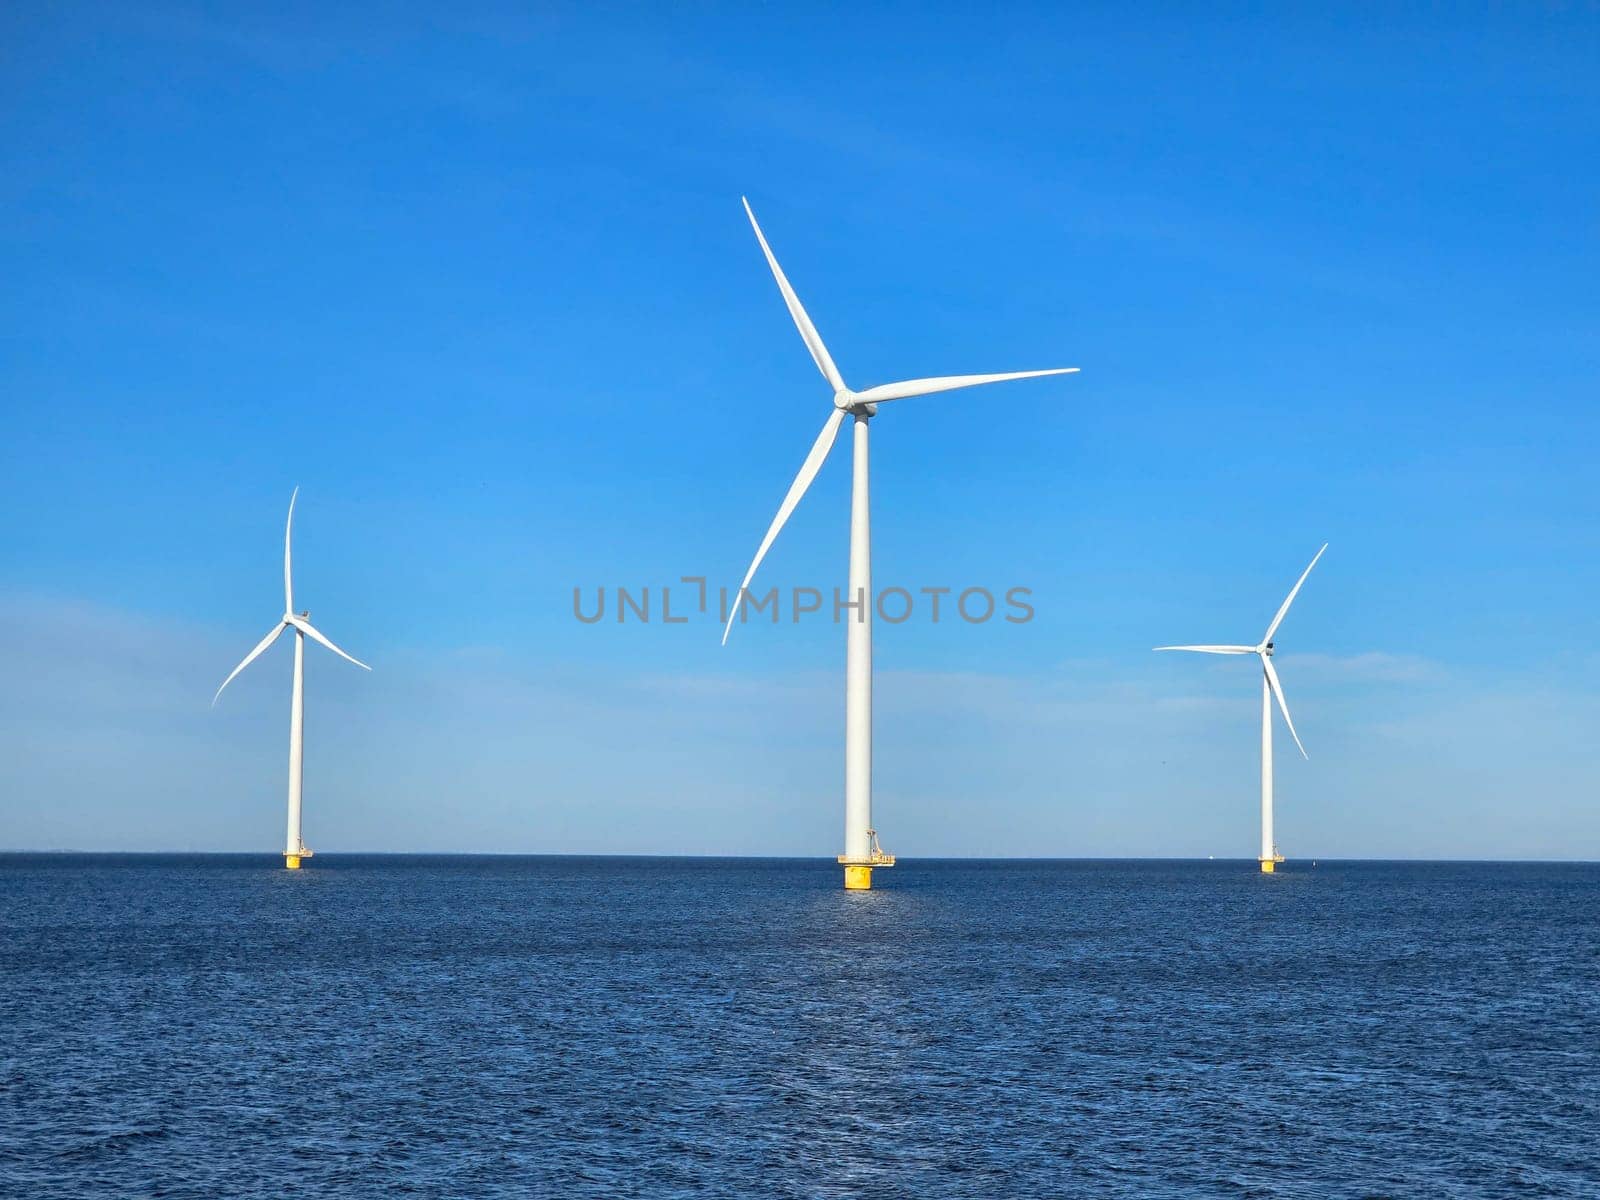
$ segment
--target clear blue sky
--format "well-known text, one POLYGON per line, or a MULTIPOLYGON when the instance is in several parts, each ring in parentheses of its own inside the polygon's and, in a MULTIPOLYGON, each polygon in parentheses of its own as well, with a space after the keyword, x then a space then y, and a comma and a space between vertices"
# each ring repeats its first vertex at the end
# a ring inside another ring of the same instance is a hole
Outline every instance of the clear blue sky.
MULTIPOLYGON (((571 588, 669 583, 687 573, 735 584, 829 405, 738 206, 745 193, 852 385, 927 374, 1081 365, 1082 375, 896 404, 873 425, 877 582, 1031 587, 1038 618, 1026 626, 909 623, 879 634, 877 825, 899 854, 1253 854, 1256 678, 1246 663, 1150 654, 1163 641, 1253 640, 1315 547, 1333 543, 1279 637, 1282 674, 1311 762, 1279 756, 1279 840, 1289 855, 1600 857, 1600 485, 1600 69, 1600 15, 1591 7, 1169 8, 753 5, 650 8, 16 5, 0 12, 0 456, 0 581, 9 647, 0 722, 0 846, 275 850, 281 836, 289 651, 279 646, 209 710, 214 686, 277 616, 282 510, 300 484, 297 592, 320 626, 376 668, 367 676, 319 651, 310 659, 306 838, 316 848, 835 854, 840 838, 843 637, 829 624, 744 628, 721 650, 714 623, 578 626, 571 588)), ((778 586, 843 583, 849 471, 842 445, 762 570, 778 586)))

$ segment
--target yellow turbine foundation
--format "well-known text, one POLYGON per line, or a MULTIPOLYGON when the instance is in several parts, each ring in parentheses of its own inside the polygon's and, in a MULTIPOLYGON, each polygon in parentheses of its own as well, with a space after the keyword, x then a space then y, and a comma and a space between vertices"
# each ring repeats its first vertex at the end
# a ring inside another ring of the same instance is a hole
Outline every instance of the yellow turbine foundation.
POLYGON ((293 854, 285 854, 285 865, 286 869, 295 870, 301 869, 301 856, 293 854))
POLYGON ((1275 867, 1275 862, 1271 859, 1260 859, 1260 869, 1262 873, 1274 873, 1275 867))
POLYGON ((836 861, 844 867, 844 886, 846 890, 870 890, 872 886, 872 872, 875 867, 887 868, 895 866, 895 855, 885 854, 877 847, 875 836, 872 841, 873 853, 869 859, 853 859, 841 854, 836 861))

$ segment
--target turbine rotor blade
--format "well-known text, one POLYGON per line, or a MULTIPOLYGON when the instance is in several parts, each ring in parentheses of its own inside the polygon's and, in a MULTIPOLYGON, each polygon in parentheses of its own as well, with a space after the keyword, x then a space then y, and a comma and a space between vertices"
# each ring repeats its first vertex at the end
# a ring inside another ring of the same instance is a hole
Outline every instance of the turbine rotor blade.
POLYGON ((286 622, 340 656, 362 668, 371 671, 370 667, 341 649, 303 618, 296 616, 288 616, 286 622))
POLYGON ((1295 730, 1278 676, 1269 656, 1264 653, 1259 653, 1271 689, 1291 734, 1303 757, 1308 759, 1309 757, 1295 730))
POLYGON ((862 403, 874 403, 1005 381, 1079 372, 1079 367, 1008 373, 933 377, 880 385, 854 394, 855 401, 862 403))
POLYGON ((1300 577, 1286 598, 1270 624, 1262 640, 1263 646, 1272 640, 1273 636, 1280 625, 1305 580, 1329 545, 1324 543, 1300 577))
POLYGON ((733 624, 741 609, 745 590, 778 534, 816 476, 835 442, 838 430, 846 414, 844 409, 835 408, 828 418, 809 452, 758 549, 737 593, 721 641, 725 645, 733 624))
POLYGON ((297 485, 292 493, 286 524, 284 558, 285 613, 293 613, 291 545, 293 511, 298 492, 297 485))
POLYGON ((213 707, 228 684, 273 643, 281 635, 288 622, 280 622, 269 634, 264 637, 234 669, 223 682, 215 695, 212 703, 213 707))
POLYGON ((1153 649, 1157 651, 1183 651, 1230 655, 1243 655, 1257 652, 1256 647, 1226 645, 1177 645, 1173 646, 1161 646, 1153 649))
POLYGON ((820 336, 774 256, 746 198, 741 197, 748 217, 792 317, 817 366, 836 394, 847 390, 843 380, 820 336))

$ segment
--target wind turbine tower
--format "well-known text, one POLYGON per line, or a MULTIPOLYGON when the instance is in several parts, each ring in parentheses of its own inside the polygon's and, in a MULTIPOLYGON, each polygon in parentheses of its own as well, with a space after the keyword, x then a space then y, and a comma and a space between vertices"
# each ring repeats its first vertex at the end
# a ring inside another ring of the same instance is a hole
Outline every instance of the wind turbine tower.
POLYGON ((300 869, 304 858, 312 857, 312 851, 303 843, 301 826, 303 770, 304 667, 304 640, 309 637, 366 671, 371 669, 335 645, 309 622, 309 611, 296 614, 294 610, 292 575, 292 518, 298 491, 297 487, 292 494, 286 524, 284 556, 285 611, 279 622, 226 678, 214 697, 213 708, 228 684, 271 645, 287 629, 293 629, 295 634, 293 679, 291 696, 287 825, 284 859, 286 869, 300 869))
POLYGON ((857 393, 848 388, 816 329, 775 258, 746 200, 744 208, 791 316, 816 365, 832 391, 832 409, 768 529, 741 584, 722 639, 724 645, 743 604, 746 590, 767 552, 824 463, 846 418, 852 422, 853 455, 848 583, 846 653, 845 786, 845 846, 837 861, 844 869, 844 887, 850 890, 870 890, 873 867, 893 867, 895 859, 879 848, 872 818, 872 634, 874 595, 872 588, 869 498, 869 423, 883 402, 997 382, 1075 372, 1077 368, 925 378, 876 386, 857 393))
POLYGON ((1273 762, 1273 732, 1272 709, 1274 698, 1303 757, 1308 757, 1292 722, 1277 672, 1273 664, 1274 637, 1305 580, 1327 548, 1324 543, 1301 575, 1273 618, 1259 644, 1252 646, 1228 645, 1189 645, 1156 647, 1157 651, 1182 651, 1226 655, 1258 655, 1262 669, 1261 756, 1261 824, 1260 871, 1273 874, 1276 864, 1284 860, 1277 850, 1274 831, 1273 762))

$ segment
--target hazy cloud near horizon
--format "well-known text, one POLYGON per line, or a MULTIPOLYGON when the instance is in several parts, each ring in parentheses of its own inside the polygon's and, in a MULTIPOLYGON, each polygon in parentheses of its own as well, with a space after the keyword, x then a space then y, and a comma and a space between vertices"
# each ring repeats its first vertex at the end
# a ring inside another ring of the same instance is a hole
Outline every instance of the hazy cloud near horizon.
MULTIPOLYGON (((356 633, 329 628, 336 640, 374 665, 370 675, 308 647, 306 840, 321 850, 834 855, 839 841, 843 663, 776 681, 721 670, 669 675, 610 666, 581 672, 478 646, 443 655, 364 644, 356 633)), ((1153 660, 1058 662, 1026 675, 884 671, 877 681, 876 820, 886 847, 905 856, 1251 856, 1257 823, 1257 679, 1247 663, 1153 660)), ((290 650, 278 645, 235 681, 214 710, 212 692, 261 631, 226 634, 85 603, 11 595, 11 685, 0 699, 0 844, 12 849, 276 850, 282 836, 290 650)), ((1590 751, 1600 700, 1561 671, 1497 677, 1377 650, 1347 657, 1283 654, 1279 668, 1311 761, 1301 761, 1280 724, 1277 739, 1280 844, 1291 857, 1600 858, 1599 774, 1590 751)))

